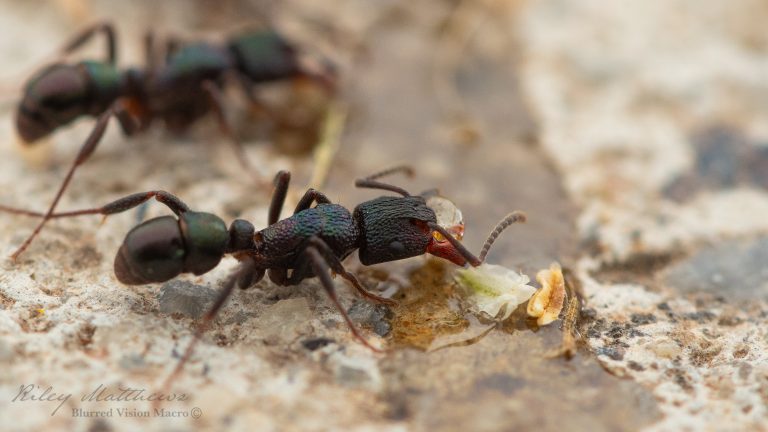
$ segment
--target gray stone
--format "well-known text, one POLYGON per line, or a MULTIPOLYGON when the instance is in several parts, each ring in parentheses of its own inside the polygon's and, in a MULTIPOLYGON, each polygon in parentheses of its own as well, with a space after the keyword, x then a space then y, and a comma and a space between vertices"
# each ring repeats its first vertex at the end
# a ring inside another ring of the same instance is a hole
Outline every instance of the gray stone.
POLYGON ((764 299, 768 298, 768 238, 763 237, 754 240, 742 241, 736 240, 723 242, 715 246, 704 249, 696 253, 687 259, 673 265, 665 272, 664 279, 666 284, 684 293, 711 293, 726 299, 743 300, 764 299))
POLYGON ((173 280, 166 283, 161 287, 158 299, 160 306, 160 312, 168 314, 179 313, 191 318, 199 318, 211 307, 216 298, 216 291, 207 287, 180 280, 173 280))
POLYGON ((388 320, 392 313, 386 305, 377 304, 361 300, 356 300, 347 312, 351 320, 365 326, 369 326, 380 336, 386 336, 390 332, 392 327, 388 320))

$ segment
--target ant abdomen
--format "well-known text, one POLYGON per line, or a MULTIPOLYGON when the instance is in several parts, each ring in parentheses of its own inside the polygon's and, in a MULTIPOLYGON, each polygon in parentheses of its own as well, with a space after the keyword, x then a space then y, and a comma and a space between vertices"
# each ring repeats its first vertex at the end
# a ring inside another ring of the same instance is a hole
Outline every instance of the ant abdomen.
POLYGON ((127 235, 115 258, 114 269, 119 281, 128 285, 136 285, 163 282, 171 279, 182 273, 191 273, 198 275, 205 273, 217 266, 228 247, 230 235, 224 222, 214 214, 188 211, 181 214, 178 220, 171 216, 158 217, 144 222, 131 230, 127 235))

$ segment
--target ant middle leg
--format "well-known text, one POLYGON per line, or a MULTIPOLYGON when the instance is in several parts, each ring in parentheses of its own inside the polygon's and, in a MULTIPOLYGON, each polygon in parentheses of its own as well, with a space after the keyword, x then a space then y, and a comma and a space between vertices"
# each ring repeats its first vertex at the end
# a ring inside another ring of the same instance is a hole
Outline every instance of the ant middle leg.
POLYGON ((281 170, 276 175, 273 182, 274 184, 274 188, 268 214, 268 225, 272 225, 278 222, 287 194, 291 176, 290 172, 281 170))
POLYGON ((320 252, 324 259, 331 269, 353 285, 357 292, 365 298, 376 303, 385 304, 392 306, 397 306, 397 301, 376 295, 365 289, 355 275, 347 271, 339 259, 327 243, 317 236, 313 236, 308 239, 310 245, 314 247, 320 252))
POLYGON ((311 207, 312 203, 323 204, 330 204, 331 202, 329 198, 325 194, 313 188, 309 188, 305 193, 299 201, 294 211, 294 214, 298 213, 311 207))

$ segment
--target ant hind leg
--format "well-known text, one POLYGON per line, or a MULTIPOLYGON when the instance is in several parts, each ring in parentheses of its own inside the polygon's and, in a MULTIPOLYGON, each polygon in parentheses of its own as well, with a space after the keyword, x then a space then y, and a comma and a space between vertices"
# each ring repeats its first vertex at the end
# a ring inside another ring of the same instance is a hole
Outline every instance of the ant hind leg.
POLYGON ((114 65, 116 61, 116 38, 114 28, 112 24, 105 21, 96 23, 80 32, 71 38, 60 50, 64 54, 70 54, 88 41, 97 34, 101 33, 104 35, 106 43, 106 59, 107 63, 114 65))
POLYGON ((170 375, 166 378, 161 387, 161 392, 166 393, 172 383, 178 375, 182 372, 184 365, 188 362, 201 338, 228 299, 231 295, 235 287, 246 288, 258 282, 264 276, 264 270, 257 269, 253 260, 249 258, 240 265, 240 267, 227 278, 220 292, 213 305, 203 317, 196 329, 192 340, 187 347, 178 363, 170 375))

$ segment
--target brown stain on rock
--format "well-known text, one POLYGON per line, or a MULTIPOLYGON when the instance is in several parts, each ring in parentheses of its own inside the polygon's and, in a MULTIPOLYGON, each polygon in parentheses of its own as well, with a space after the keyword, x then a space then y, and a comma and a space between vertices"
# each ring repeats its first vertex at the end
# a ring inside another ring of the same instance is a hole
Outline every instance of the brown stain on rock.
POLYGON ((395 298, 399 301, 399 305, 394 312, 395 316, 392 321, 392 340, 395 346, 416 348, 424 350, 428 349, 434 340, 441 335, 460 333, 468 327, 469 323, 460 311, 451 307, 450 300, 455 297, 455 289, 453 283, 448 274, 448 265, 440 261, 431 259, 424 265, 413 271, 410 276, 410 285, 406 290, 401 290, 395 298))

